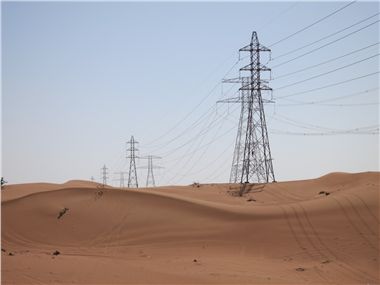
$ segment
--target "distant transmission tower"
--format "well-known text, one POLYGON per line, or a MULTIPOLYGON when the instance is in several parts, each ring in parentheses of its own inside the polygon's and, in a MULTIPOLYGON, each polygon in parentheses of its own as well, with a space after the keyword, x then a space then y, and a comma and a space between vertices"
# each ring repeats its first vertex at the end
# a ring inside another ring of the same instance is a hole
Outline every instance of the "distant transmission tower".
POLYGON ((126 187, 125 186, 125 176, 123 176, 129 172, 125 172, 121 171, 119 172, 115 172, 115 174, 119 174, 121 176, 119 177, 121 178, 117 179, 120 183, 119 187, 122 188, 126 187))
MULTIPOLYGON (((244 66, 240 69, 240 78, 224 80, 224 82, 237 83, 241 84, 239 97, 227 99, 219 102, 236 103, 241 103, 241 110, 236 139, 230 176, 230 183, 247 183, 251 182, 264 183, 275 180, 267 129, 263 104, 264 102, 261 93, 262 90, 273 90, 267 85, 268 81, 261 79, 261 71, 269 71, 271 70, 260 62, 260 52, 270 52, 268 48, 260 44, 257 37, 257 33, 253 31, 250 44, 240 49, 239 52, 249 52, 250 63, 244 66), (247 76, 242 76, 241 74, 249 72, 247 76)), ((267 99, 266 102, 272 102, 267 99)))
POLYGON ((105 164, 101 169, 102 179, 103 183, 103 187, 105 185, 107 185, 108 173, 108 169, 105 164))
POLYGON ((143 168, 147 168, 147 172, 146 187, 153 186, 151 187, 155 187, 155 180, 153 170, 154 169, 162 168, 163 167, 153 165, 153 159, 161 159, 161 157, 150 155, 141 158, 149 160, 148 161, 148 166, 146 167, 141 167, 143 168))
POLYGON ((135 138, 132 135, 131 138, 129 142, 126 143, 129 144, 129 149, 128 147, 127 152, 130 154, 125 157, 130 159, 130 163, 128 181, 128 188, 138 188, 138 181, 136 168, 136 164, 135 160, 137 157, 135 152, 139 150, 134 146, 139 143, 133 139, 135 138))

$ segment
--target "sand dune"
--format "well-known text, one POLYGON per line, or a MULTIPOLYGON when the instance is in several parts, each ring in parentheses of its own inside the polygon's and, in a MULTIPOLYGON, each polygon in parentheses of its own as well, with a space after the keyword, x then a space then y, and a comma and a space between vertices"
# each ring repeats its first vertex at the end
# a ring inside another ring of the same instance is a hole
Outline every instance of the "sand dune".
POLYGON ((218 184, 176 187, 176 186, 134 190, 104 189, 91 182, 73 181, 63 184, 28 184, 7 186, 2 195, 2 279, 4 284, 23 283, 55 283, 112 284, 116 283, 193 284, 245 284, 260 283, 275 284, 336 283, 345 284, 352 283, 379 284, 379 199, 380 173, 369 172, 356 174, 335 173, 311 180, 275 183, 264 185, 249 185, 244 196, 235 196, 239 189, 238 185, 218 184), (53 255, 56 250, 61 254, 53 255))
POLYGON ((33 193, 49 191, 55 190, 64 189, 68 187, 96 187, 100 185, 99 183, 87 181, 79 180, 72 180, 63 184, 45 183, 39 183, 17 184, 7 185, 2 189, 1 194, 1 201, 6 201, 21 197, 23 197, 33 193))

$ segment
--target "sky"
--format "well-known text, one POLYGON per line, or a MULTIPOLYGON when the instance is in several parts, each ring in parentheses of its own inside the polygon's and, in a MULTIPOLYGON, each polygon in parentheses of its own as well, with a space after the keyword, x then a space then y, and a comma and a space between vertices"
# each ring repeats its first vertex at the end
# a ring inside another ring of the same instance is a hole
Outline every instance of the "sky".
MULTIPOLYGON (((219 100, 238 96, 238 84, 222 83, 222 79, 239 77, 239 68, 247 64, 246 54, 239 56, 238 49, 250 43, 252 31, 256 31, 261 44, 271 49, 271 57, 263 53, 262 60, 272 71, 270 84, 273 93, 263 93, 263 97, 274 101, 265 105, 265 110, 276 181, 314 178, 332 172, 350 172, 379 171, 379 57, 379 2, 356 2, 328 17, 324 18, 349 2, 127 2, 2 2, 1 4, 2 60, 2 174, 9 183, 50 182, 61 183, 71 179, 101 180, 101 166, 107 165, 110 185, 119 185, 117 172, 130 170, 126 143, 133 136, 138 143, 138 183, 143 186, 146 182, 146 155, 155 155, 162 158, 154 160, 154 172, 157 185, 228 182, 239 116, 239 104, 215 103, 219 100)), ((270 74, 266 73, 261 77, 270 79, 270 74)))

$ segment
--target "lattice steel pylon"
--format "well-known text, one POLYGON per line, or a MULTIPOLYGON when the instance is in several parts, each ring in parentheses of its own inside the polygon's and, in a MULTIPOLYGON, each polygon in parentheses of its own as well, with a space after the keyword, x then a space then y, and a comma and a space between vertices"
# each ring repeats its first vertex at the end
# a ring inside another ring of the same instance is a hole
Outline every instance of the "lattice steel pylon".
POLYGON ((139 143, 133 139, 135 138, 132 135, 130 141, 126 142, 131 146, 127 149, 127 152, 130 154, 125 157, 130 159, 130 163, 128 179, 128 188, 138 188, 138 181, 136 167, 136 163, 135 159, 139 157, 136 155, 136 151, 138 151, 138 150, 135 145, 139 143))
POLYGON ((263 104, 265 100, 262 97, 261 91, 266 90, 273 90, 267 85, 268 81, 261 79, 261 72, 271 70, 260 62, 260 52, 270 52, 270 49, 260 44, 258 40, 257 33, 253 31, 250 44, 240 49, 239 52, 249 52, 250 63, 239 69, 239 78, 224 80, 224 82, 241 83, 239 98, 230 98, 219 102, 237 103, 241 103, 241 111, 240 115, 230 176, 230 183, 267 183, 275 180, 270 147, 263 104), (242 76, 242 73, 248 73, 248 76, 242 76))
POLYGON ((108 169, 105 164, 101 169, 102 181, 103 186, 107 185, 108 173, 108 169))
POLYGON ((146 186, 147 187, 151 186, 154 187, 156 186, 155 181, 153 170, 154 169, 162 168, 161 166, 157 166, 153 165, 153 159, 161 159, 161 157, 157 156, 149 155, 145 157, 140 157, 148 160, 148 166, 146 167, 142 167, 140 168, 145 168, 147 169, 147 173, 146 186))
POLYGON ((120 176, 120 178, 115 180, 119 181, 119 186, 120 188, 124 188, 125 186, 125 176, 123 176, 129 172, 119 171, 121 172, 115 172, 115 174, 119 174, 120 176))

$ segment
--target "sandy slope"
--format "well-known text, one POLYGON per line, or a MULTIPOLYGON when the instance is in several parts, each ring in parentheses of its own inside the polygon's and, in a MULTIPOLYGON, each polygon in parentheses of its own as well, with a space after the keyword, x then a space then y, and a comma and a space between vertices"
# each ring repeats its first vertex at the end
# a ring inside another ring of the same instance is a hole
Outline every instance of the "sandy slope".
POLYGON ((45 183, 38 183, 18 184, 6 185, 1 193, 1 200, 2 202, 13 199, 26 196, 33 193, 49 191, 55 190, 64 189, 68 187, 96 187, 101 184, 93 182, 86 181, 80 180, 72 180, 63 184, 45 183))
POLYGON ((379 189, 380 173, 367 173, 353 174, 335 173, 313 180, 254 185, 247 188, 250 192, 242 197, 236 197, 237 185, 209 185, 132 190, 101 189, 91 182, 72 182, 60 185, 28 185, 10 186, 2 192, 2 255, 2 284, 41 283, 123 284, 127 283, 194 284, 233 283, 237 284, 268 283, 277 284, 334 283, 347 284, 352 283, 379 284, 379 189), (65 208, 69 209, 59 220, 58 215, 65 208), (61 253, 57 256, 51 255, 56 249, 61 253), (329 192, 327 196, 319 191, 329 192))

